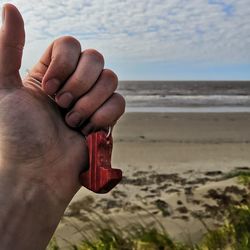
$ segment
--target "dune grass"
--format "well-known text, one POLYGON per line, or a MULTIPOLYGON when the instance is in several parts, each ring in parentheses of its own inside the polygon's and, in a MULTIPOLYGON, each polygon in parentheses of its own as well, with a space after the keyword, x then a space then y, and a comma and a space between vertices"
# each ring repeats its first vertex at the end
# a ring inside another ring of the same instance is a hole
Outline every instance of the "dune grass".
MULTIPOLYGON (((97 229, 94 233, 94 237, 84 236, 81 242, 77 245, 72 245, 68 249, 77 250, 156 250, 234 250, 250 250, 250 195, 247 197, 240 206, 231 206, 225 213, 225 219, 222 226, 214 230, 210 230, 207 228, 208 232, 197 245, 185 245, 172 239, 161 225, 159 221, 156 221, 156 226, 154 227, 141 224, 137 224, 126 228, 121 228, 116 224, 110 224, 105 221, 99 216, 101 222, 93 222, 97 229)), ((250 193, 250 172, 239 172, 232 175, 237 176, 240 183, 244 185, 250 193)), ((58 250, 59 248, 55 238, 53 238, 48 246, 47 250, 58 250)))
MULTIPOLYGON (((99 228, 95 233, 95 240, 89 240, 85 239, 80 243, 76 245, 72 244, 69 249, 76 250, 132 250, 130 249, 139 250, 156 250, 161 249, 168 250, 187 250, 187 248, 184 244, 173 241, 166 233, 158 229, 150 227, 150 228, 139 225, 135 225, 137 226, 130 227, 129 230, 120 230, 116 228, 99 228)), ((47 249, 52 250, 59 250, 55 237, 50 243, 47 249)))

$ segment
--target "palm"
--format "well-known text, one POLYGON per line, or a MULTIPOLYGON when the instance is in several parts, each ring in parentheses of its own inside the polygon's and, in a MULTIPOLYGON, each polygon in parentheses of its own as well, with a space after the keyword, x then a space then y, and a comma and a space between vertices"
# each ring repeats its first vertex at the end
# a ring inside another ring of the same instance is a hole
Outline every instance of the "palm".
POLYGON ((79 188, 78 174, 86 167, 86 145, 83 136, 67 127, 61 116, 60 111, 53 101, 37 86, 27 83, 25 87, 15 89, 1 90, 0 93, 1 107, 0 118, 1 124, 0 137, 2 138, 1 143, 2 160, 12 164, 12 165, 26 168, 29 163, 35 164, 39 168, 38 175, 42 177, 46 176, 47 181, 52 183, 56 180, 57 183, 69 193, 67 198, 71 198, 72 194, 79 188), (68 179, 64 180, 67 175, 68 179))

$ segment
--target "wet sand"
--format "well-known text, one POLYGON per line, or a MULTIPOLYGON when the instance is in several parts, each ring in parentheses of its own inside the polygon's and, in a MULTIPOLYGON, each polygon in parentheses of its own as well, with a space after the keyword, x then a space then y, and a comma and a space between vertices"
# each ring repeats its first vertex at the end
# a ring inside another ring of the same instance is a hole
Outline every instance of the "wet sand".
POLYGON ((174 114, 158 113, 128 113, 122 119, 114 130, 115 146, 114 145, 113 161, 114 165, 122 167, 125 173, 130 170, 129 165, 141 170, 151 166, 156 166, 160 171, 175 172, 182 172, 189 169, 202 170, 211 170, 215 169, 228 170, 238 166, 243 166, 248 165, 250 161, 250 113, 220 113, 216 114, 210 113, 205 114, 201 113, 178 113, 174 114))

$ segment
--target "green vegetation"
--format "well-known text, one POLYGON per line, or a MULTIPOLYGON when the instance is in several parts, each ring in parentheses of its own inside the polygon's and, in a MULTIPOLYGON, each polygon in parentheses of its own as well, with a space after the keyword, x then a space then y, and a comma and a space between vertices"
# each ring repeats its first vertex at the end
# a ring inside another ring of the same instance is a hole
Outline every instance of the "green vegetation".
POLYGON ((250 175, 250 171, 248 170, 235 170, 231 171, 228 173, 224 175, 223 179, 227 179, 235 177, 238 177, 239 179, 244 178, 248 178, 248 182, 249 181, 250 175))
MULTIPOLYGON (((250 197, 249 195, 242 201, 242 205, 238 206, 233 206, 229 208, 226 212, 224 225, 216 230, 210 231, 204 238, 199 249, 204 250, 212 250, 216 249, 227 250, 250 250, 250 197)), ((233 175, 238 177, 238 181, 246 187, 249 192, 250 190, 250 171, 241 171, 239 172, 234 172, 233 175)))
MULTIPOLYGON (((155 228, 150 227, 149 229, 145 226, 141 225, 137 225, 129 228, 129 229, 120 230, 117 228, 100 228, 96 231, 95 240, 92 241, 85 239, 77 245, 72 245, 70 249, 75 250, 132 250, 130 249, 139 250, 156 250, 160 249, 167 250, 187 250, 187 247, 180 243, 175 242, 164 232, 155 228)), ((55 240, 52 241, 54 242, 50 244, 47 249, 51 250, 55 250, 59 249, 57 245, 55 245, 55 240)))
POLYGON ((49 245, 47 247, 48 250, 59 250, 60 249, 54 236, 49 243, 49 245))
POLYGON ((117 232, 106 230, 100 230, 98 234, 98 240, 92 242, 88 242, 84 241, 79 247, 76 247, 76 249, 81 250, 112 250, 119 249, 123 250, 138 249, 163 249, 167 246, 169 249, 178 250, 186 249, 182 248, 180 244, 176 244, 170 239, 168 235, 160 233, 155 229, 151 229, 147 230, 148 229, 142 227, 134 228, 134 231, 131 231, 130 235, 126 237, 121 237, 117 232))
POLYGON ((238 176, 239 183, 242 184, 247 187, 248 190, 250 190, 250 172, 246 172, 241 174, 238 176))
POLYGON ((226 250, 230 249, 235 250, 249 250, 250 248, 250 204, 246 205, 232 207, 228 212, 228 214, 223 226, 215 230, 211 231, 204 237, 203 241, 200 245, 200 249, 209 250, 219 249, 226 250))
MULTIPOLYGON (((119 226, 112 223, 112 227, 99 216, 101 223, 94 223, 96 230, 94 237, 85 236, 81 243, 77 245, 73 245, 68 249, 77 250, 218 250, 250 250, 250 195, 247 195, 243 200, 241 206, 231 206, 225 213, 225 217, 224 224, 216 230, 211 230, 206 227, 208 231, 207 233, 199 244, 190 246, 172 240, 160 223, 156 221, 156 225, 155 227, 144 225, 143 224, 130 226, 129 228, 119 228, 119 226)), ((233 173, 233 177, 237 176, 240 183, 244 185, 250 193, 250 172, 233 173)), ((50 250, 58 250, 59 248, 54 237, 47 249, 50 250)))

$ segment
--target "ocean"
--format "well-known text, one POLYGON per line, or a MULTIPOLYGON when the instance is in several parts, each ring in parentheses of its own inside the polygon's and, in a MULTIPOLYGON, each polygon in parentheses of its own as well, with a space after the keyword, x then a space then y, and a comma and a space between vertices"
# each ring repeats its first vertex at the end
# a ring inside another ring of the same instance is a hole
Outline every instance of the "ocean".
POLYGON ((124 96, 126 100, 126 112, 206 112, 250 112, 250 81, 120 81, 119 83, 118 92, 124 96))

